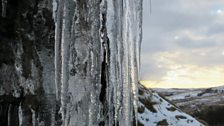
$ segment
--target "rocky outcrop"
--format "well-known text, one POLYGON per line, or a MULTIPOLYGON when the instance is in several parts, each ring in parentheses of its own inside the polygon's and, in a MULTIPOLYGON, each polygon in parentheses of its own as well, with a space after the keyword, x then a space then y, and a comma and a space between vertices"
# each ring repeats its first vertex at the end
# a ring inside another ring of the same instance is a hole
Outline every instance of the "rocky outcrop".
POLYGON ((50 125, 54 119, 56 106, 55 101, 55 88, 53 80, 54 80, 54 24, 52 16, 52 0, 7 0, 7 4, 5 6, 1 6, 0 11, 5 9, 5 15, 0 16, 0 87, 0 106, 1 110, 0 115, 0 126, 15 126, 20 125, 24 126, 33 125, 50 125))

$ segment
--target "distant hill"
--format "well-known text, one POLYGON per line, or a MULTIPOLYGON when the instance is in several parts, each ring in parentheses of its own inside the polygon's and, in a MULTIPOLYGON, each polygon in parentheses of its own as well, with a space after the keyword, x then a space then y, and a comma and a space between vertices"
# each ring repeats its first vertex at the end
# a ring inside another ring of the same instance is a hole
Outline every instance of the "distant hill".
POLYGON ((190 89, 152 89, 155 91, 161 94, 171 101, 176 105, 180 107, 186 111, 189 112, 197 110, 200 110, 201 106, 205 106, 220 105, 224 105, 224 86, 221 86, 217 87, 208 88, 190 89))
POLYGON ((209 123, 209 125, 213 126, 214 125, 219 126, 223 126, 224 124, 224 86, 221 86, 217 87, 206 88, 194 89, 152 89, 155 91, 164 96, 184 111, 188 113, 209 123))
POLYGON ((180 109, 164 98, 157 93, 149 89, 147 89, 141 85, 140 84, 139 91, 139 95, 138 120, 138 126, 205 126, 197 120, 196 119, 180 110, 180 109))

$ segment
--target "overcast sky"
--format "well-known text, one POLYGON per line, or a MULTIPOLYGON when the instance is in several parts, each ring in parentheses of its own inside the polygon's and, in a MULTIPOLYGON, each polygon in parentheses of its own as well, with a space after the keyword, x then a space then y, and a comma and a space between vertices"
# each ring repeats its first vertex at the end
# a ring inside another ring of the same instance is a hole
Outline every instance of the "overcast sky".
POLYGON ((224 0, 151 0, 151 16, 150 13, 150 0, 144 0, 143 23, 143 37, 141 59, 141 78, 146 86, 157 87, 204 87, 224 85, 224 0))

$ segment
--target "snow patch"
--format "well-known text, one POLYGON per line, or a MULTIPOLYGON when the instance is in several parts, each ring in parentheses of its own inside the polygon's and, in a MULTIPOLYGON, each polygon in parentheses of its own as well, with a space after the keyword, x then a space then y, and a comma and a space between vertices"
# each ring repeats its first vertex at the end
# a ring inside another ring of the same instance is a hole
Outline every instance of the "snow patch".
POLYGON ((139 95, 140 100, 141 99, 148 100, 148 102, 145 102, 139 101, 139 107, 145 107, 143 112, 143 108, 141 108, 141 111, 139 110, 138 118, 139 122, 140 123, 145 125, 146 126, 168 125, 171 126, 203 126, 205 125, 201 123, 191 116, 185 113, 175 106, 173 105, 169 102, 156 93, 151 90, 147 89, 142 86, 140 86, 140 89, 143 93, 139 95), (147 108, 148 104, 150 103, 154 110, 153 112, 152 110, 147 108), (143 104, 146 103, 148 103, 147 104, 143 104))

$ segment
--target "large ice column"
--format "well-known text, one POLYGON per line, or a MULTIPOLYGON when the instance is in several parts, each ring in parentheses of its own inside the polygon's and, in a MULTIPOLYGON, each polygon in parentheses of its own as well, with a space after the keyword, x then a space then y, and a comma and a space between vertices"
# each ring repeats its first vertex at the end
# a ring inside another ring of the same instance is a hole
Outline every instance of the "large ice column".
MULTIPOLYGON (((56 70, 56 75, 61 76, 60 82, 55 77, 58 89, 62 89, 57 93, 61 95, 61 110, 63 125, 69 126, 74 125, 80 126, 81 125, 86 125, 93 126, 99 124, 100 112, 100 104, 99 99, 100 89, 101 59, 101 44, 99 31, 100 27, 100 0, 86 0, 80 1, 66 0, 64 3, 63 11, 59 12, 57 16, 57 21, 62 21, 62 23, 56 22, 56 34, 61 34, 61 38, 56 36, 56 43, 57 49, 54 53, 59 57, 55 57, 55 61, 57 62, 55 66, 56 70), (63 13, 63 16, 59 16, 63 13), (61 57, 61 63, 60 60, 60 55, 61 57), (61 88, 60 87, 60 83, 61 81, 61 88)), ((59 1, 59 11, 60 11, 63 2, 59 1)))
POLYGON ((142 1, 130 0, 114 0, 112 1, 108 1, 107 27, 109 40, 110 50, 110 66, 109 70, 110 80, 109 82, 110 90, 108 90, 114 92, 109 94, 114 94, 113 98, 115 117, 114 116, 115 123, 119 122, 120 125, 131 125, 131 123, 134 123, 133 116, 137 116, 137 86, 139 66, 140 45, 141 39, 141 35, 142 29, 141 31, 142 17, 142 1), (134 115, 132 114, 134 110, 134 115))
POLYGON ((101 46, 99 30, 100 28, 100 0, 85 0, 81 1, 77 1, 76 6, 73 25, 72 36, 72 41, 70 49, 70 61, 69 66, 70 64, 69 72, 70 70, 69 87, 69 96, 70 100, 69 103, 71 111, 70 116, 70 125, 76 124, 77 126, 82 125, 86 125, 93 126, 99 124, 100 110, 100 106, 99 95, 100 91, 101 57, 101 46))
POLYGON ((120 49, 122 42, 122 0, 110 0, 108 1, 107 2, 107 14, 106 18, 107 18, 106 26, 108 35, 109 43, 106 43, 110 46, 109 51, 109 64, 108 77, 109 77, 107 93, 108 94, 107 98, 109 103, 108 102, 109 116, 109 125, 113 125, 114 122, 116 126, 117 125, 119 116, 121 114, 122 106, 122 101, 121 103, 122 97, 121 98, 122 92, 122 82, 121 75, 122 77, 121 70, 121 59, 120 61, 122 54, 120 49))
MULTIPOLYGON (((55 18, 56 25, 55 30, 55 82, 56 94, 56 98, 58 101, 60 96, 61 82, 61 61, 62 63, 61 56, 61 45, 62 29, 63 17, 62 19, 63 15, 64 5, 64 0, 58 0, 57 2, 55 1, 54 0, 53 7, 54 5, 53 9, 57 8, 57 14, 54 14, 55 18)), ((54 9, 53 11, 55 11, 54 9)))
POLYGON ((134 116, 138 114, 136 112, 137 104, 136 100, 139 65, 139 55, 141 36, 141 25, 142 5, 142 1, 128 0, 66 0, 62 6, 62 0, 59 2, 58 9, 56 27, 56 41, 56 53, 55 61, 57 62, 55 66, 56 70, 56 76, 61 77, 60 82, 55 77, 59 91, 57 92, 60 96, 61 104, 61 110, 63 125, 69 126, 76 125, 87 125, 91 126, 102 125, 110 126, 115 125, 128 126, 135 122, 134 116), (63 11, 59 9, 62 7, 63 11))
MULTIPOLYGON (((127 86, 128 87, 123 89, 128 91, 127 92, 131 90, 131 99, 130 103, 134 103, 132 104, 127 105, 123 108, 125 108, 124 113, 128 116, 129 114, 129 118, 126 118, 126 120, 131 120, 135 115, 135 121, 137 121, 137 104, 138 96, 137 98, 138 92, 138 83, 139 77, 138 79, 139 65, 139 61, 141 37, 142 32, 141 28, 142 20, 142 1, 140 0, 139 1, 133 0, 124 0, 124 8, 125 6, 124 15, 124 19, 123 26, 124 30, 123 41, 126 45, 126 49, 128 49, 124 52, 125 58, 127 55, 128 59, 127 58, 128 62, 128 69, 127 67, 128 72, 127 77, 129 80, 129 84, 125 83, 123 84, 127 86), (134 108, 134 115, 132 115, 132 108, 134 108)), ((126 125, 130 125, 127 123, 123 124, 126 125)), ((127 102, 124 100, 123 100, 123 101, 127 102)))

